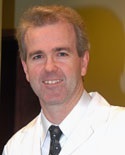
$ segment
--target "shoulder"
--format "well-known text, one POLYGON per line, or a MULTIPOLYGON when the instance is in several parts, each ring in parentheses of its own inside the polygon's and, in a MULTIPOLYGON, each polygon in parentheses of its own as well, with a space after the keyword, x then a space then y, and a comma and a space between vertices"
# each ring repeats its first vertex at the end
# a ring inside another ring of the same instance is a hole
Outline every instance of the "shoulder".
POLYGON ((116 123, 120 125, 121 124, 123 124, 121 125, 125 127, 125 107, 115 106, 111 106, 110 109, 110 121, 113 121, 111 122, 116 123))
POLYGON ((96 106, 100 108, 104 108, 105 107, 111 110, 112 113, 119 113, 124 114, 125 112, 125 107, 118 106, 112 105, 109 103, 108 102, 104 97, 97 92, 91 92, 89 93, 91 97, 91 104, 94 106, 96 106))
MULTIPOLYGON (((7 152, 9 151, 10 155, 11 153, 10 154, 11 150, 13 152, 12 154, 14 153, 13 150, 16 151, 16 148, 18 152, 18 150, 20 146, 20 145, 28 143, 30 143, 31 139, 32 141, 33 136, 37 129, 40 124, 40 115, 39 115, 28 124, 24 127, 18 131, 11 137, 7 143, 4 148, 4 152, 7 152)), ((9 153, 5 153, 7 154, 9 153)))
POLYGON ((90 95, 92 98, 90 106, 92 110, 91 111, 93 110, 97 116, 96 118, 100 119, 100 117, 103 118, 111 123, 111 122, 114 123, 116 122, 120 124, 121 122, 123 127, 123 123, 122 123, 123 121, 125 126, 125 107, 116 106, 112 105, 109 103, 108 102, 105 98, 98 93, 97 92, 93 92, 91 93, 90 94, 90 95))
POLYGON ((35 118, 25 126, 15 133, 11 139, 17 137, 17 136, 26 135, 24 134, 29 133, 33 131, 36 127, 39 122, 39 116, 38 116, 35 118))

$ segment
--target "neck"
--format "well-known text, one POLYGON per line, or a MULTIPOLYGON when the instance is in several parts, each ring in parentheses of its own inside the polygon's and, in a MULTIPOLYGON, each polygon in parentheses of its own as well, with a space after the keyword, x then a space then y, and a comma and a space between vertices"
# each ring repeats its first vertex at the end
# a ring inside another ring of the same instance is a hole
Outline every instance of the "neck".
POLYGON ((71 98, 69 102, 68 100, 68 102, 57 105, 52 105, 44 107, 46 106, 42 106, 43 112, 45 116, 51 123, 56 124, 57 124, 57 125, 61 123, 72 110, 78 102, 82 94, 84 89, 82 88, 84 87, 80 87, 79 91, 75 94, 79 94, 78 95, 74 95, 72 99, 71 98))

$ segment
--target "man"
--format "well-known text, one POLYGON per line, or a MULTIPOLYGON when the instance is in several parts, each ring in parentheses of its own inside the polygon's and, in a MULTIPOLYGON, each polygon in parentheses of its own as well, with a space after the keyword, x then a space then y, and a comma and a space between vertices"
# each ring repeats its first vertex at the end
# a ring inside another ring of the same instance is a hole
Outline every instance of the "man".
POLYGON ((22 64, 25 72, 27 81, 30 82, 32 88, 38 97, 41 105, 41 113, 31 122, 12 137, 4 147, 3 155, 46 155, 50 154, 57 155, 120 155, 125 155, 125 108, 116 107, 109 105, 105 99, 100 95, 97 92, 87 93, 84 87, 82 78, 86 75, 87 68, 89 60, 89 44, 85 30, 84 24, 80 16, 75 11, 70 8, 59 6, 37 6, 39 7, 34 7, 25 12, 17 30, 17 37, 19 45, 22 64), (61 137, 53 141, 53 136, 56 137, 55 133, 51 137, 51 129, 50 128, 51 124, 61 129, 60 135, 61 137), (55 148, 54 153, 53 152, 53 144, 55 148), (59 152, 56 153, 56 148, 59 152))

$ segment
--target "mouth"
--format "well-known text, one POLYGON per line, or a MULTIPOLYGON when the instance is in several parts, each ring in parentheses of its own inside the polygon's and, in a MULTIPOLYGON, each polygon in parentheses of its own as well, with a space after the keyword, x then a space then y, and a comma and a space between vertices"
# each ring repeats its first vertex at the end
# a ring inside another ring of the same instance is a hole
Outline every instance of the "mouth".
POLYGON ((57 84, 62 82, 64 80, 59 79, 57 80, 46 80, 42 82, 47 85, 52 85, 57 84))

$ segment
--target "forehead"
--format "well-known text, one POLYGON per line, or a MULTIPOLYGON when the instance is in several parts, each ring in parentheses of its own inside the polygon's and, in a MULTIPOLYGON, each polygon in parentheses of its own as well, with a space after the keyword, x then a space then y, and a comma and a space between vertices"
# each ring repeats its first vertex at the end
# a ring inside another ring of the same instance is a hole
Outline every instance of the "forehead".
POLYGON ((71 50, 76 50, 76 37, 75 33, 74 28, 71 24, 64 22, 59 22, 54 24, 48 25, 47 25, 40 27, 33 27, 29 28, 25 36, 25 43, 26 51, 29 53, 40 50, 45 51, 50 51, 54 48, 69 48, 71 50))

